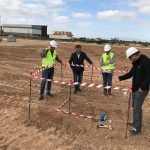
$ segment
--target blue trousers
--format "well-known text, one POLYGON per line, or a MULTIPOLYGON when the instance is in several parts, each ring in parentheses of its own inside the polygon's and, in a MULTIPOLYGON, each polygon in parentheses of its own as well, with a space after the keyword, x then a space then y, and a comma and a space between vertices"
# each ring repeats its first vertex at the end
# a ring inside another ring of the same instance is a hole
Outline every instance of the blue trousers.
MULTIPOLYGON (((106 73, 108 72, 104 73, 102 72, 103 79, 103 83, 104 87, 108 86, 112 86, 112 80, 113 74, 111 73, 106 73)), ((108 92, 106 91, 111 92, 111 89, 108 89, 108 90, 104 88, 104 91, 106 92, 108 92)))
POLYGON ((141 129, 142 125, 142 106, 146 96, 148 95, 148 91, 141 92, 139 91, 135 91, 137 92, 132 92, 132 100, 133 114, 133 127, 138 128, 136 129, 141 129))
MULTIPOLYGON (((49 94, 51 90, 51 82, 50 81, 42 80, 41 82, 40 95, 44 95, 45 84, 47 83, 46 94, 49 94)), ((46 69, 42 71, 42 78, 51 79, 53 79, 54 73, 54 68, 52 67, 53 68, 46 69)))
MULTIPOLYGON (((78 82, 81 83, 83 78, 83 71, 77 73, 75 72, 73 72, 74 82, 78 82)), ((79 85, 76 85, 74 86, 75 90, 74 92, 76 93, 79 89, 79 85)))
POLYGON ((106 86, 112 86, 112 78, 113 74, 111 73, 102 73, 103 79, 103 85, 106 86))

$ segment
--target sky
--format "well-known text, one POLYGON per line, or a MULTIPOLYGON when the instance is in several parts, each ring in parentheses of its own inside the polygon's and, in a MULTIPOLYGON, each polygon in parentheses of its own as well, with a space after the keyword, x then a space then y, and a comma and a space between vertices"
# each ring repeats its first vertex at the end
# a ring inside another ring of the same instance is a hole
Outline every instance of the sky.
POLYGON ((48 25, 48 33, 50 34, 56 31, 71 31, 75 37, 100 38, 106 39, 117 38, 124 40, 137 40, 146 41, 150 42, 150 0, 0 0, 0 8, 1 24, 27 24, 48 25))

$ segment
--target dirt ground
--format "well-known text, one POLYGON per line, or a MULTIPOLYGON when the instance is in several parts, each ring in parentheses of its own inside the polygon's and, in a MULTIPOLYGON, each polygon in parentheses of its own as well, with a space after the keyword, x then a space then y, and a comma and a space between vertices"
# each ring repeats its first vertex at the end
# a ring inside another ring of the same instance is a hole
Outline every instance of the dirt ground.
MULTIPOLYGON (((0 45, 0 149, 5 150, 150 150, 150 95, 146 99, 143 108, 143 127, 142 134, 136 137, 131 137, 128 133, 128 138, 125 140, 125 134, 127 115, 127 111, 129 95, 125 95, 121 92, 117 90, 113 90, 111 96, 104 96, 102 93, 102 89, 91 89, 91 94, 89 96, 90 91, 87 87, 82 88, 82 92, 76 95, 72 94, 71 99, 71 112, 87 115, 91 115, 102 114, 107 112, 111 112, 112 130, 105 128, 96 129, 96 123, 89 119, 85 119, 81 117, 70 116, 61 112, 56 111, 59 106, 69 97, 69 86, 61 86, 57 84, 53 84, 52 87, 53 98, 45 98, 44 101, 40 102, 38 100, 40 85, 40 80, 36 79, 32 80, 32 90, 31 113, 30 119, 28 118, 29 94, 29 80, 30 76, 29 73, 35 71, 41 67, 41 60, 40 55, 41 49, 48 46, 48 41, 17 39, 17 42, 9 43, 4 38, 0 45)), ((116 54, 116 69, 123 70, 129 70, 131 66, 130 62, 125 57, 125 51, 128 47, 118 46, 113 46, 113 50, 116 54)), ((95 44, 82 44, 83 49, 93 61, 95 66, 99 67, 99 59, 103 51, 102 50, 103 47, 95 44)), ((59 42, 58 51, 59 56, 64 62, 68 62, 69 57, 74 50, 75 43, 59 42)), ((131 80, 121 82, 118 82, 117 77, 120 73, 114 73, 113 85, 119 87, 127 88, 131 84, 131 80)), ((68 81, 72 80, 72 73, 69 67, 63 67, 63 80, 68 81)), ((102 84, 101 72, 94 70, 93 79, 92 83, 102 84)), ((83 82, 91 82, 91 68, 85 68, 83 82)), ((61 80, 61 69, 58 64, 55 68, 55 73, 54 80, 61 80)), ((142 52, 150 57, 150 48, 139 48, 142 52)), ((63 108, 68 111, 68 103, 63 108)), ((132 108, 130 114, 130 121, 132 121, 132 108)))

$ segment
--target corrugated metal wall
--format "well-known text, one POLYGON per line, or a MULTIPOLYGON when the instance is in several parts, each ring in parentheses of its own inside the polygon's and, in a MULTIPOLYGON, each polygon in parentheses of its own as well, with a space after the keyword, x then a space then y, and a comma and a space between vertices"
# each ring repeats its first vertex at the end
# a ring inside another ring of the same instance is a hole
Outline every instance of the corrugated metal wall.
POLYGON ((26 27, 22 26, 24 27, 18 26, 19 27, 11 26, 13 27, 9 26, 3 26, 4 33, 9 33, 20 34, 24 34, 28 35, 26 34, 33 35, 42 36, 46 36, 47 34, 47 26, 38 26, 40 27, 36 26, 35 27, 31 25, 30 27, 26 27))

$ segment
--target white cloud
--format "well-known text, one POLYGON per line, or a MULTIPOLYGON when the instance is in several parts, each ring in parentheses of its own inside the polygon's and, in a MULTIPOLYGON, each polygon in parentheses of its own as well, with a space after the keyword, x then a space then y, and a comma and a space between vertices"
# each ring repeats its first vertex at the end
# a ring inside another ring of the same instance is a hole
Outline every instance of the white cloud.
POLYGON ((141 7, 138 12, 144 14, 150 15, 150 6, 144 6, 146 7, 141 7))
POLYGON ((22 16, 20 17, 25 16, 31 16, 46 15, 48 13, 47 4, 46 6, 43 2, 43 4, 35 3, 23 3, 23 0, 0 0, 0 14, 3 16, 10 16, 15 17, 22 16))
POLYGON ((56 13, 61 12, 65 10, 64 8, 49 8, 49 11, 53 13, 56 13))
POLYGON ((65 4, 65 1, 63 0, 49 0, 49 2, 50 6, 54 6, 61 5, 65 4))
POLYGON ((8 23, 15 24, 35 24, 48 25, 48 29, 52 29, 50 28, 56 29, 60 27, 63 28, 68 25, 69 19, 67 16, 63 15, 59 15, 58 12, 65 10, 64 9, 57 6, 50 6, 49 1, 45 0, 32 0, 29 2, 28 0, 28 3, 23 0, 0 0, 0 15, 2 16, 1 20, 2 24, 10 24, 8 23), (34 2, 36 3, 33 3, 34 2))
POLYGON ((6 23, 9 22, 7 23, 14 24, 18 23, 21 24, 41 24, 40 20, 36 21, 38 20, 31 18, 9 18, 11 19, 7 20, 8 21, 4 23, 6 23))
POLYGON ((116 21, 119 20, 117 21, 122 20, 135 20, 137 17, 136 13, 132 12, 128 12, 115 10, 110 10, 108 11, 98 12, 97 14, 97 18, 100 19, 102 19, 110 21, 116 21))
POLYGON ((53 15, 52 13, 53 20, 57 22, 64 23, 68 23, 69 21, 69 20, 68 16, 63 16, 56 13, 54 13, 53 15))
POLYGON ((89 27, 94 26, 94 23, 88 22, 80 22, 76 24, 76 26, 81 27, 89 27))
POLYGON ((133 1, 128 4, 131 6, 133 6, 138 7, 150 5, 150 1, 148 0, 135 0, 137 1, 133 1))
POLYGON ((137 0, 132 2, 131 3, 130 1, 129 6, 133 7, 137 7, 138 8, 138 12, 142 14, 148 14, 149 16, 150 12, 150 0, 137 0))
POLYGON ((0 0, 0 14, 1 16, 17 17, 23 17, 27 16, 32 17, 30 16, 37 17, 35 16, 45 15, 43 16, 49 15, 49 12, 53 12, 54 13, 64 11, 65 8, 58 8, 58 4, 59 5, 65 4, 66 3, 62 0, 50 0, 49 2, 45 0, 41 1, 42 0, 36 0, 36 3, 35 0, 31 0, 30 2, 26 3, 22 0, 0 0), (57 6, 55 6, 56 4, 57 6))
POLYGON ((88 13, 73 13, 73 16, 76 18, 88 18, 92 17, 92 14, 88 13))
POLYGON ((150 27, 150 23, 142 22, 140 23, 141 27, 145 29, 145 28, 149 29, 150 27))

